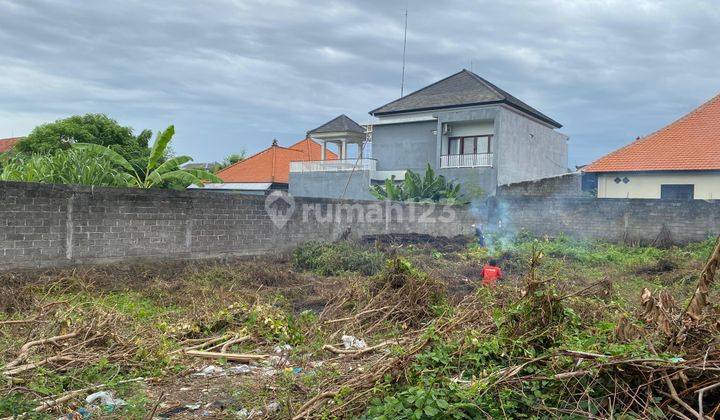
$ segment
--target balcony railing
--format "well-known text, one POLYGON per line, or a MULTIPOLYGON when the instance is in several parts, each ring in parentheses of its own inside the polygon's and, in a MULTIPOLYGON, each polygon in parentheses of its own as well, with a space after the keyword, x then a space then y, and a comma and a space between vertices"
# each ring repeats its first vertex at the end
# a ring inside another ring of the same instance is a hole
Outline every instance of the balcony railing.
POLYGON ((480 154, 445 155, 441 156, 441 168, 452 168, 475 167, 491 167, 493 164, 493 153, 483 153, 480 154))
POLYGON ((307 172, 323 172, 346 171, 368 171, 366 170, 373 171, 376 169, 376 159, 361 159, 328 160, 312 161, 298 161, 290 162, 290 172, 298 173, 307 172))

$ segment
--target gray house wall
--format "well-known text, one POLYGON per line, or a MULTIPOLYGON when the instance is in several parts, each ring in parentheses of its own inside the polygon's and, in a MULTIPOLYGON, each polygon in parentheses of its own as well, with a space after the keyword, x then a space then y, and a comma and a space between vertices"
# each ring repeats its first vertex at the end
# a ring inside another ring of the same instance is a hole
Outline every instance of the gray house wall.
POLYGON ((539 122, 506 108, 501 108, 496 120, 496 143, 497 181, 499 185, 556 176, 567 173, 567 143, 568 137, 539 122))
POLYGON ((370 181, 370 171, 357 171, 353 172, 345 171, 339 171, 337 172, 311 172, 297 173, 291 172, 289 180, 289 193, 296 197, 309 197, 337 199, 341 198, 363 200, 372 200, 376 199, 369 193, 370 181))
MULTIPOLYGON (((467 194, 479 188, 486 194, 491 195, 495 193, 497 182, 498 165, 497 156, 497 141, 493 140, 491 144, 491 151, 494 155, 492 167, 460 168, 450 168, 438 169, 438 172, 447 178, 461 184, 463 192, 467 194)), ((435 138, 436 146, 436 168, 440 168, 440 159, 442 148, 442 143, 448 141, 448 136, 441 133, 442 124, 447 123, 451 124, 466 123, 473 121, 493 121, 495 138, 498 130, 498 122, 497 115, 501 111, 497 105, 472 108, 441 111, 436 114, 438 120, 436 124, 439 129, 435 138)))
POLYGON ((372 153, 377 162, 377 170, 381 171, 388 170, 403 170, 424 171, 428 162, 437 169, 436 156, 436 137, 433 132, 438 124, 434 121, 422 122, 377 125, 373 127, 372 153))
POLYGON ((477 191, 479 187, 485 195, 491 195, 495 194, 497 183, 497 172, 496 168, 486 167, 478 167, 474 168, 449 168, 439 169, 438 173, 448 179, 461 184, 461 193, 468 194, 474 195, 477 191))
MULTIPOLYGON (((377 161, 377 171, 392 171, 411 170, 422 173, 429 164, 442 175, 463 185, 465 193, 479 189, 489 195, 495 194, 498 185, 552 177, 567 173, 567 136, 532 118, 502 105, 493 104, 467 108, 440 110, 426 116, 436 117, 437 121, 403 122, 388 124, 377 124, 373 127, 372 154, 377 161), (459 168, 439 168, 443 146, 449 136, 442 133, 442 126, 446 123, 460 127, 472 127, 472 123, 483 123, 485 131, 488 124, 492 124, 494 136, 491 145, 493 167, 459 168)), ((334 198, 341 197, 347 181, 347 173, 318 172, 314 173, 291 174, 289 192, 295 196, 334 198)), ((356 199, 373 199, 368 190, 371 183, 369 171, 354 173, 344 197, 356 199)))

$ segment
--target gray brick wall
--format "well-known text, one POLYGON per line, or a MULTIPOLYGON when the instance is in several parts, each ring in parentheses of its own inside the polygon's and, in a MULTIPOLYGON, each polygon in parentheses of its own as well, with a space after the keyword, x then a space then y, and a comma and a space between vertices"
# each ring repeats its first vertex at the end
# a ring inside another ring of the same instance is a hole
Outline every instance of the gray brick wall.
POLYGON ((402 205, 362 201, 295 198, 295 211, 284 226, 276 227, 265 209, 265 197, 201 191, 182 191, 99 188, 4 182, 0 184, 0 270, 73 265, 164 258, 186 259, 223 256, 258 255, 287 251, 297 245, 312 240, 328 241, 337 239, 349 229, 353 237, 382 233, 423 233, 440 236, 450 236, 470 233, 471 217, 466 208, 454 206, 402 205), (453 212, 455 217, 449 218, 447 212, 453 212))
POLYGON ((557 236, 561 234, 587 239, 599 239, 617 242, 653 242, 666 225, 674 242, 681 243, 703 240, 720 232, 720 201, 683 201, 526 196, 498 196, 471 207, 392 204, 365 201, 295 198, 295 210, 285 225, 277 227, 266 211, 264 197, 201 191, 183 191, 95 188, 0 182, 0 270, 166 258, 181 259, 227 256, 251 256, 288 251, 299 244, 312 240, 329 241, 339 238, 349 230, 352 237, 385 233, 418 233, 443 236, 472 233, 471 224, 479 220, 487 231, 501 229, 511 232, 526 230, 537 235, 557 236))
POLYGON ((556 197, 592 197, 593 195, 587 192, 582 191, 582 173, 570 173, 562 175, 534 180, 502 185, 497 188, 497 196, 533 196, 556 197))
POLYGON ((474 209, 475 214, 480 215, 487 231, 500 229, 513 233, 523 230, 539 236, 546 235, 554 237, 562 234, 581 239, 598 239, 612 242, 653 243, 659 236, 664 226, 668 229, 671 241, 678 244, 704 240, 720 233, 720 201, 710 201, 694 200, 688 201, 633 199, 605 199, 574 197, 499 196, 490 199, 474 209))

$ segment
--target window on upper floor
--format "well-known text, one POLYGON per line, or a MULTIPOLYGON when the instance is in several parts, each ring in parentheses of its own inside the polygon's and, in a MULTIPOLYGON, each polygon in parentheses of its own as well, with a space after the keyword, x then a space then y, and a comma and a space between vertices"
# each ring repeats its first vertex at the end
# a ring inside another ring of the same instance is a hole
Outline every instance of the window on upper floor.
POLYGON ((453 137, 448 138, 448 146, 447 150, 449 155, 459 155, 482 154, 490 153, 491 149, 491 143, 492 135, 485 135, 483 136, 475 136, 453 137))

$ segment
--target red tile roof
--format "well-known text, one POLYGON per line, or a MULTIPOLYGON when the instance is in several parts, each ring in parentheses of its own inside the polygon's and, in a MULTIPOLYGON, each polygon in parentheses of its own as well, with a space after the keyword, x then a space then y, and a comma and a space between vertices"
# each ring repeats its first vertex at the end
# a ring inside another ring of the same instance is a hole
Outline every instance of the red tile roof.
MULTIPOLYGON (((289 183, 289 167, 291 161, 321 160, 321 145, 309 138, 305 138, 287 148, 274 144, 270 147, 258 153, 232 165, 218 172, 217 176, 227 183, 231 182, 258 183, 264 182, 289 183)), ((331 161, 338 158, 336 154, 328 150, 326 158, 331 161)))
POLYGON ((4 153, 8 151, 13 148, 16 143, 22 139, 22 137, 12 137, 14 138, 10 138, 0 139, 0 153, 4 153))
POLYGON ((658 171, 677 171, 720 170, 720 94, 688 114, 667 126, 620 149, 603 157, 584 168, 584 172, 658 171))

